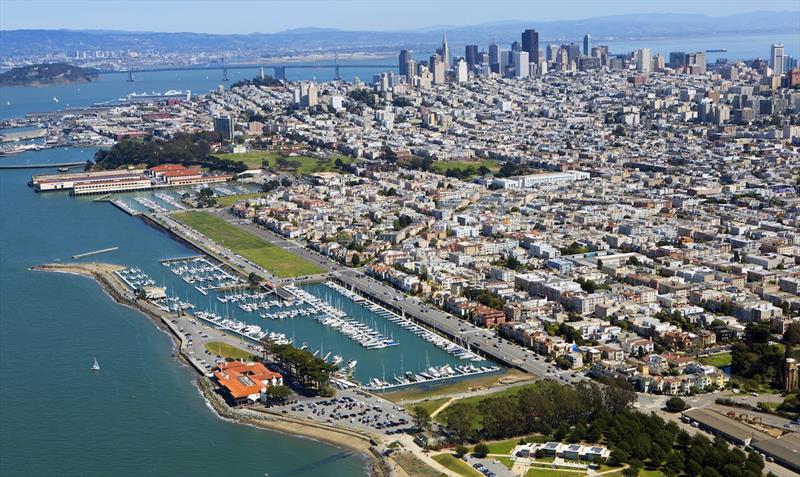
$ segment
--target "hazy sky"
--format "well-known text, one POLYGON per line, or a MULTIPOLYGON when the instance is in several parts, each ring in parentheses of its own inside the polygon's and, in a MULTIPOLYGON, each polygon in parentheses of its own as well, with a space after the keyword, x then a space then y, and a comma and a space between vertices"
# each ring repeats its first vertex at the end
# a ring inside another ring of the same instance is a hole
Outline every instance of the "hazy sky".
POLYGON ((213 33, 271 32, 300 27, 331 27, 352 30, 404 29, 446 25, 458 26, 508 20, 528 20, 533 21, 564 20, 630 13, 700 13, 718 16, 758 10, 788 10, 800 13, 800 0, 563 0, 559 1, 537 0, 428 0, 326 0, 308 1, 224 0, 0 0, 0 29, 43 28, 137 30, 156 31, 187 31, 213 33))

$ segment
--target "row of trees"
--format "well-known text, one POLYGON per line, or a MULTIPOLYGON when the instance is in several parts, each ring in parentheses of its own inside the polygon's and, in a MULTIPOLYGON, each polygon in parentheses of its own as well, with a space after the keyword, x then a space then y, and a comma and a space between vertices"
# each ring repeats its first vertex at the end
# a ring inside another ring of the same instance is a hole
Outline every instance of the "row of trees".
POLYGON ((179 163, 186 166, 199 165, 210 169, 236 173, 246 171, 247 167, 242 161, 232 161, 228 159, 221 159, 212 155, 210 144, 216 142, 222 142, 221 134, 212 132, 204 131, 192 133, 177 133, 171 139, 163 140, 150 137, 142 139, 124 139, 116 143, 112 148, 98 151, 94 157, 96 166, 106 169, 115 169, 123 166, 145 164, 150 167, 168 163, 179 163))
POLYGON ((502 310, 505 303, 503 299, 484 289, 478 289, 473 288, 464 290, 464 296, 470 300, 474 300, 488 307, 502 310))
POLYGON ((800 357, 800 352, 793 347, 800 342, 800 325, 794 324, 789 327, 784 335, 782 344, 771 342, 772 334, 769 325, 764 323, 749 324, 746 329, 744 340, 733 344, 731 349, 732 355, 731 372, 736 375, 752 381, 757 384, 766 384, 780 388, 784 378, 784 364, 787 357, 800 357))
POLYGON ((750 477, 760 475, 764 464, 756 452, 748 455, 737 449, 732 449, 722 440, 710 441, 702 435, 691 436, 672 422, 666 422, 655 414, 645 414, 628 408, 635 398, 635 394, 626 381, 606 380, 602 386, 594 382, 582 382, 573 387, 552 381, 543 381, 516 394, 485 398, 476 405, 457 401, 441 413, 453 440, 457 442, 506 438, 534 433, 538 433, 558 441, 595 443, 604 442, 612 451, 609 463, 613 465, 630 464, 630 475, 637 475, 639 468, 646 467, 660 469, 668 476, 689 475, 750 477))
POLYGON ((331 377, 338 369, 335 365, 328 363, 309 352, 295 347, 289 344, 281 344, 267 343, 265 347, 268 359, 277 363, 285 370, 297 379, 305 389, 314 390, 322 394, 330 392, 329 382, 331 377))

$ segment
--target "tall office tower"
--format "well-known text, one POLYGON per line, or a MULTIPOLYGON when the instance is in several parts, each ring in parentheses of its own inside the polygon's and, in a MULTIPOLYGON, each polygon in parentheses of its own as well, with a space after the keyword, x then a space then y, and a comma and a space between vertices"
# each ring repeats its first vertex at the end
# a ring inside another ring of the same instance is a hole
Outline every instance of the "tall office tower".
POLYGON ((455 75, 457 83, 465 83, 468 79, 468 66, 466 62, 463 58, 459 58, 456 63, 455 68, 455 75))
POLYGON ((771 46, 770 65, 773 71, 773 74, 780 76, 785 72, 784 67, 784 44, 774 44, 771 46))
POLYGON ((660 53, 659 53, 654 57, 653 64, 653 69, 656 71, 663 71, 665 67, 665 60, 664 56, 660 53))
POLYGON ((500 74, 506 77, 511 76, 509 73, 509 69, 513 63, 512 54, 513 56, 513 51, 501 51, 500 54, 500 66, 499 64, 500 74))
POLYGON ((409 59, 406 63, 405 71, 406 71, 405 77, 408 83, 412 83, 417 70, 417 62, 413 59, 409 59))
POLYGON ((445 70, 443 61, 439 55, 434 55, 430 57, 429 63, 430 65, 430 70, 432 74, 432 80, 433 84, 445 84, 445 70))
POLYGON ((224 115, 226 116, 213 116, 213 124, 214 132, 221 134, 224 139, 231 140, 233 139, 233 124, 232 120, 230 116, 224 115))
POLYGON ((669 66, 674 69, 674 68, 678 68, 686 64, 686 52, 669 52, 669 66))
POLYGON ((527 29, 521 34, 522 46, 522 50, 528 53, 530 61, 538 64, 540 60, 539 55, 539 33, 532 29, 527 29))
POLYGON ((580 46, 575 43, 571 43, 568 45, 564 45, 568 52, 569 62, 577 62, 577 60, 580 56, 580 46))
POLYGON ((313 83, 308 86, 307 94, 304 100, 304 105, 308 107, 315 107, 318 103, 318 90, 315 84, 313 83))
POLYGON ((590 56, 591 50, 591 36, 590 34, 586 34, 583 38, 583 56, 590 56))
POLYGON ((522 51, 522 46, 520 42, 517 41, 513 41, 511 45, 511 51, 522 51))
POLYGON ((652 69, 652 57, 650 48, 643 48, 637 51, 637 71, 642 72, 650 72, 652 69))
POLYGON ((524 51, 520 51, 516 52, 513 52, 513 61, 515 72, 515 78, 523 78, 529 76, 529 65, 530 61, 528 52, 524 51))
POLYGON ((559 51, 559 46, 554 44, 550 44, 548 45, 547 46, 547 50, 546 57, 547 61, 554 62, 557 60, 557 56, 559 51))
POLYGON ((704 52, 697 52, 695 53, 690 53, 685 55, 685 65, 688 69, 690 74, 705 74, 707 65, 706 64, 706 56, 704 52))
POLYGON ((489 64, 489 57, 488 53, 482 51, 478 53, 477 62, 478 65, 484 65, 488 66, 489 64))
POLYGON ((275 79, 278 80, 286 80, 286 70, 285 66, 276 66, 275 68, 274 66, 274 71, 275 79))
POLYGON ((440 55, 444 64, 445 71, 450 68, 450 62, 451 60, 450 56, 450 52, 446 36, 446 31, 443 35, 442 46, 441 50, 440 55))
POLYGON ((465 45, 465 59, 467 63, 469 69, 472 69, 478 62, 478 45, 465 45))
POLYGON ((493 42, 489 47, 489 64, 492 72, 496 73, 500 73, 500 49, 497 44, 493 42))
POLYGON ((410 51, 406 49, 402 49, 399 54, 399 74, 402 76, 407 76, 408 72, 406 68, 408 61, 412 58, 410 51))
POLYGON ((556 56, 556 62, 558 66, 559 64, 559 69, 563 71, 567 70, 569 66, 569 58, 567 50, 564 48, 560 48, 556 56))
POLYGON ((264 68, 262 65, 259 70, 259 79, 263 81, 265 78, 265 73, 264 68))

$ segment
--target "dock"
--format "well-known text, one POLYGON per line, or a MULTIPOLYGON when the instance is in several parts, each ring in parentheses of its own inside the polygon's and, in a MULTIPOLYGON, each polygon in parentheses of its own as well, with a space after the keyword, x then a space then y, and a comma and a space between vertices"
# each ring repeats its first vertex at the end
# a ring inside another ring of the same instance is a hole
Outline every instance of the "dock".
POLYGON ((119 247, 112 247, 108 248, 92 251, 74 255, 71 257, 74 259, 79 259, 85 257, 103 253, 114 251, 119 249, 119 247))

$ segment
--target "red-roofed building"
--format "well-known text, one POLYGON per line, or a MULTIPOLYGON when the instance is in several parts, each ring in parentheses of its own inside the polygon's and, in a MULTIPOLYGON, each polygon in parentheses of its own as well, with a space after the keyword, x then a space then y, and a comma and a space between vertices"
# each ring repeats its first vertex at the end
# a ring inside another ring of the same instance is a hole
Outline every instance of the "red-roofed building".
POLYGON ((237 361, 220 363, 218 370, 214 371, 214 377, 225 392, 236 405, 254 403, 265 398, 266 389, 272 386, 283 385, 282 374, 268 370, 262 363, 245 363, 237 361))

